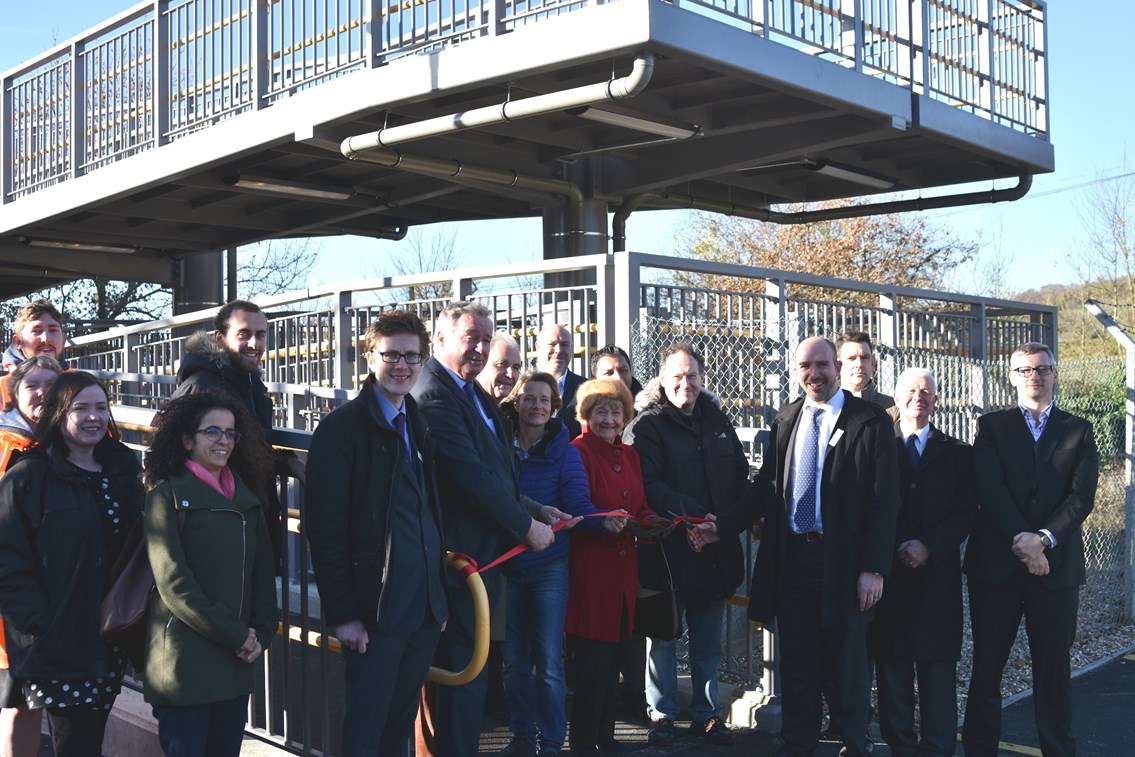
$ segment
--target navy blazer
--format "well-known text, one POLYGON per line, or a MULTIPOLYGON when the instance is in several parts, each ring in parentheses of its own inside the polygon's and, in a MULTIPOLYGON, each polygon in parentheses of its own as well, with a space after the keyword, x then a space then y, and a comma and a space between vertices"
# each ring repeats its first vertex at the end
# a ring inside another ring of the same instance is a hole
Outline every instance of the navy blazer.
POLYGON ((1010 548, 1017 533, 1048 529, 1056 539, 1056 547, 1045 552, 1051 571, 1039 581, 1048 588, 1071 588, 1085 583, 1085 558, 1081 525, 1094 506, 1098 475, 1098 453, 1090 422, 1054 406, 1041 438, 1035 443, 1019 406, 980 416, 974 444, 974 466, 979 506, 978 520, 966 551, 965 572, 973 578, 991 582, 1005 582, 1021 564, 1010 548))
MULTIPOLYGON (((506 438, 504 421, 495 405, 474 380, 473 385, 482 405, 494 422, 496 431, 490 428, 443 365, 432 356, 425 364, 412 393, 434 439, 440 500, 447 549, 470 555, 479 565, 486 565, 506 549, 526 539, 532 518, 520 503, 511 442, 506 438)), ((448 573, 451 586, 463 587, 465 580, 456 570, 448 573)))

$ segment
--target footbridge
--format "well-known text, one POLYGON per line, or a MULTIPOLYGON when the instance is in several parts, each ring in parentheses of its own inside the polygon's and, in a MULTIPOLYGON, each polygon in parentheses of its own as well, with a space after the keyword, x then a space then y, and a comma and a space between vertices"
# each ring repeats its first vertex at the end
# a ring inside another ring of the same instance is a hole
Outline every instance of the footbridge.
POLYGON ((787 223, 815 220, 833 212, 874 213, 1013 199, 1026 193, 1032 176, 1055 167, 1048 131, 1046 5, 1036 0, 287 0, 154 0, 136 6, 2 75, 3 117, 0 132, 0 298, 89 275, 185 286, 200 256, 274 237, 352 235, 398 239, 416 223, 542 216, 546 259, 625 250, 625 220, 634 209, 695 208, 787 223), (918 197, 838 211, 790 212, 790 204, 912 190, 918 197), (979 192, 956 186, 981 181, 979 192))

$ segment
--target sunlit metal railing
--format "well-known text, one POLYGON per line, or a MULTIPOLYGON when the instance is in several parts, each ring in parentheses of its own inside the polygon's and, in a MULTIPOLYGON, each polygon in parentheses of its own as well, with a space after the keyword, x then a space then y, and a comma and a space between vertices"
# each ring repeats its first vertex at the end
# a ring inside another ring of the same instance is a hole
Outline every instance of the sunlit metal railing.
MULTIPOLYGON (((160 0, 140 4, 69 42, 8 72, 3 78, 4 182, 0 200, 7 202, 246 112, 271 106, 277 99, 362 68, 379 66, 401 55, 514 31, 595 4, 600 0, 160 0)), ((1048 131, 1044 3, 1034 0, 673 0, 672 4, 943 101, 1016 130, 1044 137, 1048 131)))

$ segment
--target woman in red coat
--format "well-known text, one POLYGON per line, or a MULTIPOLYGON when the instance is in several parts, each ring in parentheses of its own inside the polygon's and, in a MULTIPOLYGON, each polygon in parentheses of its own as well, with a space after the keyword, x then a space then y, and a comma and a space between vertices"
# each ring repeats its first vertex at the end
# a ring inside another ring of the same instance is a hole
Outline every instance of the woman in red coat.
MULTIPOLYGON (((631 634, 638 578, 635 538, 626 529, 616 533, 587 533, 573 530, 569 566, 569 595, 565 630, 572 649, 575 687, 570 714, 570 742, 573 755, 595 755, 598 748, 614 752, 615 699, 618 680, 618 645, 631 634)), ((657 517, 647 506, 638 452, 621 442, 622 430, 633 413, 633 400, 626 386, 619 379, 599 379, 584 383, 576 393, 577 417, 583 425, 583 433, 571 442, 580 453, 588 478, 592 502, 598 509, 624 511, 635 518, 657 517)))

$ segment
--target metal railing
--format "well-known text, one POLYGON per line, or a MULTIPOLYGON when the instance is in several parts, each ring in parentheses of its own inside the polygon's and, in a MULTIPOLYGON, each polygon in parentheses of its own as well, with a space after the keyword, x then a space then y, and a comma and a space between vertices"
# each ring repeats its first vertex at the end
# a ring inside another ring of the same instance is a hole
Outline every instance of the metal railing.
MULTIPOLYGON (((1055 308, 636 253, 618 254, 407 276, 327 286, 260 301, 269 314, 270 332, 265 371, 275 406, 275 442, 302 451, 319 418, 354 395, 363 372, 358 339, 375 312, 392 307, 412 308, 430 325, 450 298, 412 296, 433 284, 488 305, 498 326, 518 336, 526 360, 535 358, 535 333, 552 321, 570 326, 575 344, 574 370, 586 375, 589 356, 596 347, 614 341, 630 350, 637 378, 644 382, 656 372, 658 349, 678 339, 694 341, 707 356, 707 387, 717 394, 757 463, 761 459, 760 430, 796 391, 790 368, 791 350, 806 335, 861 328, 875 337, 881 390, 889 392, 903 367, 928 366, 938 377, 941 395, 934 422, 952 435, 969 440, 979 414, 1012 402, 1006 371, 1008 353, 1022 340, 1055 342, 1055 308), (594 278, 596 284, 562 285, 565 272, 594 278), (702 276, 698 283, 675 283, 675 270, 702 276), (806 288, 808 298, 788 296, 794 288, 806 288), (735 283, 730 289, 713 284, 725 278, 735 283), (556 286, 542 285, 554 273, 556 286)), ((283 633, 261 666, 249 731, 301 754, 334 754, 341 713, 340 664, 323 626, 302 533, 303 490, 293 483, 281 491, 294 517, 289 535, 288 568, 281 590, 283 633)), ((1123 408, 1111 400, 1117 366, 1063 363, 1060 404, 1092 420, 1105 462, 1097 511, 1085 526, 1090 577, 1081 610, 1118 618, 1122 614, 1123 530, 1123 408)), ((211 310, 152 323, 129 326, 73 339, 68 354, 76 367, 105 371, 117 402, 134 407, 161 408, 172 389, 186 334, 212 318, 211 310)), ((728 608, 722 677, 741 687, 771 691, 767 638, 750 630, 739 607, 728 608)))
MULTIPOLYGON (((1 202, 5 203, 244 113, 269 107, 278 99, 356 70, 383 65, 394 58, 475 38, 506 34, 604 1, 454 0, 159 0, 140 4, 3 75, 2 180, 1 202)), ((928 96, 1013 129, 1047 138, 1047 96, 1046 5, 1038 0, 673 0, 674 5, 928 96)))

